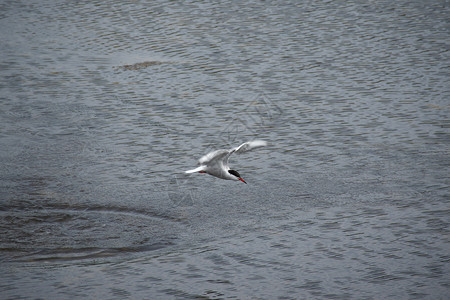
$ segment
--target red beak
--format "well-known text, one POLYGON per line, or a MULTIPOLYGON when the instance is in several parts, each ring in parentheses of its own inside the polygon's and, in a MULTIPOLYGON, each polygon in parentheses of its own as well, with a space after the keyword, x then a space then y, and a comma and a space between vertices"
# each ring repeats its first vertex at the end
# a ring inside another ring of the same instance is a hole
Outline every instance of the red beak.
POLYGON ((241 178, 239 178, 239 180, 246 184, 248 184, 241 178))

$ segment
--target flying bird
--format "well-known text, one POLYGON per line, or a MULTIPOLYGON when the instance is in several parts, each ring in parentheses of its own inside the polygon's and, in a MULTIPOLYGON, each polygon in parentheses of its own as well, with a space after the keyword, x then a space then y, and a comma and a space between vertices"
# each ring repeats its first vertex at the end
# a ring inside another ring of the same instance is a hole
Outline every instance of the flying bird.
POLYGON ((209 153, 200 158, 198 162, 200 166, 196 168, 191 170, 185 171, 185 173, 206 173, 211 175, 222 179, 229 180, 241 181, 244 183, 246 183, 239 173, 235 170, 230 169, 228 162, 230 156, 234 153, 241 154, 260 147, 267 146, 267 142, 260 140, 255 140, 246 142, 235 148, 229 150, 225 149, 216 150, 209 153))

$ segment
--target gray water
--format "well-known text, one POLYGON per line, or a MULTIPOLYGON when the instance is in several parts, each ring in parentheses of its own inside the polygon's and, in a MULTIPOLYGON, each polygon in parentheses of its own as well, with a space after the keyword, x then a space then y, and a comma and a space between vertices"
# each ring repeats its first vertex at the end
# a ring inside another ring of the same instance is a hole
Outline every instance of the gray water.
POLYGON ((0 5, 0 204, 0 290, 2 299, 222 299, 447 299, 450 287, 449 194, 450 106, 449 55, 450 43, 450 1, 222 1, 214 3, 191 1, 2 1, 0 5), (196 160, 209 150, 232 147, 255 138, 269 141, 269 146, 231 159, 231 164, 249 184, 221 180, 205 174, 183 175, 183 171, 196 167, 196 160))

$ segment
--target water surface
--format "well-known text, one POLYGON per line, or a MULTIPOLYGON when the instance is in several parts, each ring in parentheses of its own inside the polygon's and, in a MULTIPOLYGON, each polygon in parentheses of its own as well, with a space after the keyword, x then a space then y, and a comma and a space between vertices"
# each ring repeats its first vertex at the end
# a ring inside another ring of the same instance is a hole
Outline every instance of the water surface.
POLYGON ((9 299, 30 298, 179 298, 296 299, 300 298, 363 299, 444 299, 449 292, 449 98, 449 5, 447 1, 270 1, 204 3, 192 1, 185 2, 19 1, 0 3, 0 76, 0 202, 0 253, 2 297, 9 299), (220 180, 203 174, 183 175, 182 171, 195 167, 196 159, 211 149, 233 147, 255 138, 267 140, 271 144, 250 154, 232 157, 231 163, 249 184, 220 180))

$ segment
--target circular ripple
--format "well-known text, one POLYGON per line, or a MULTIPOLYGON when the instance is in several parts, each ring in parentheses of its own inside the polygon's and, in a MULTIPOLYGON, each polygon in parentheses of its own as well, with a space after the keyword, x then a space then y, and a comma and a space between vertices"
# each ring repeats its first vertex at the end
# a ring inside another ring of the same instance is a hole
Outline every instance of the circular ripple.
POLYGON ((155 217, 140 213, 110 209, 97 209, 80 210, 66 209, 45 209, 25 211, 4 211, 0 220, 0 226, 3 232, 0 245, 1 260, 5 261, 18 260, 32 261, 43 260, 67 260, 106 257, 118 255, 125 253, 155 250, 172 244, 174 239, 174 222, 165 218, 155 217))

